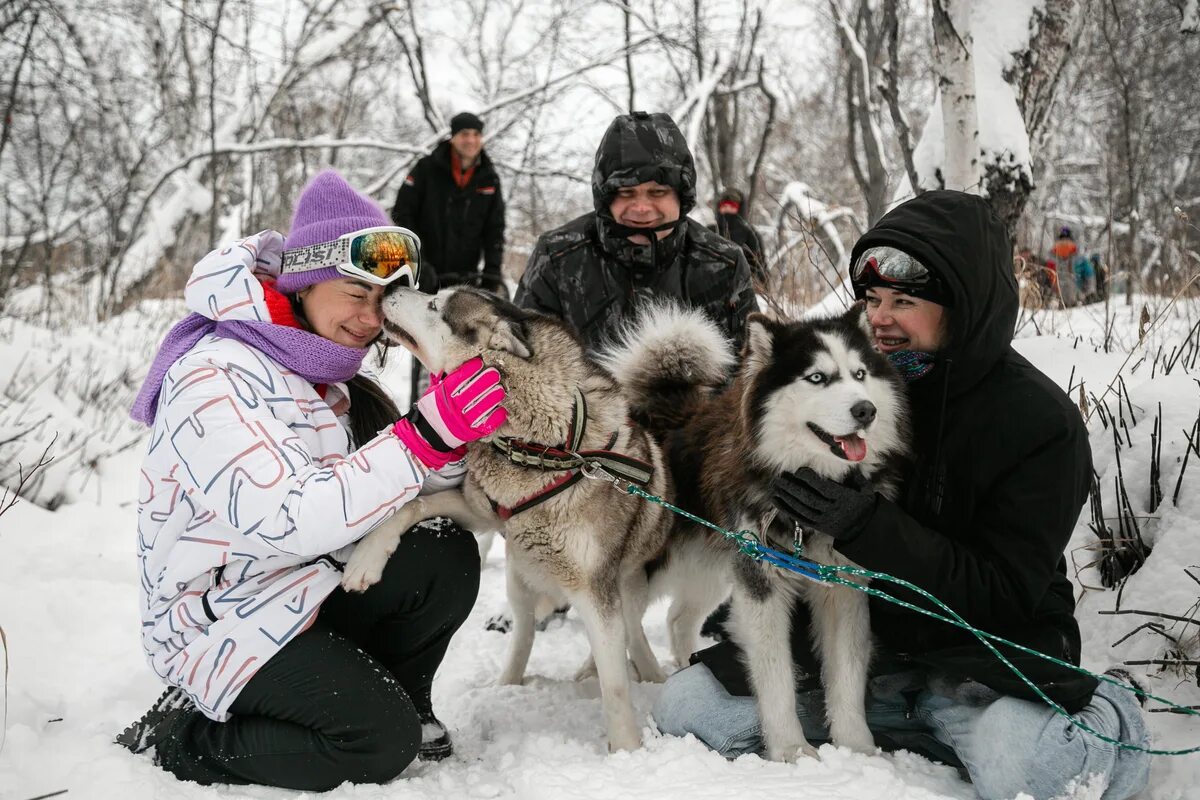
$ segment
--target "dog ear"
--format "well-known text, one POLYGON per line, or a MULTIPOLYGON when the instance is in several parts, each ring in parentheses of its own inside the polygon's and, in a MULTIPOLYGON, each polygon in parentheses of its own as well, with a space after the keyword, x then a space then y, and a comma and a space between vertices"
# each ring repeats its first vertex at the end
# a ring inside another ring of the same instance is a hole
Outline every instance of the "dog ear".
POLYGON ((492 350, 497 350, 510 353, 522 359, 528 359, 533 353, 523 324, 519 321, 504 319, 498 319, 490 332, 485 347, 492 350))
POLYGON ((860 300, 851 305, 849 309, 844 313, 842 318, 844 322, 858 326, 870 338, 874 337, 867 313, 865 301, 860 300))
POLYGON ((773 349, 775 323, 763 314, 756 312, 749 315, 747 321, 745 343, 743 350, 743 360, 747 377, 757 373, 770 362, 773 349))

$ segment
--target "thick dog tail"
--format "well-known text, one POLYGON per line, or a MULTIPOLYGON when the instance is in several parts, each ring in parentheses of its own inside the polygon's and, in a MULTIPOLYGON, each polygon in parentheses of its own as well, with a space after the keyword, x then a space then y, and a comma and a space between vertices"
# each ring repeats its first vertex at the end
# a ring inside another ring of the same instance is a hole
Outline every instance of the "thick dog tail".
POLYGON ((660 302, 644 307, 633 320, 624 325, 611 344, 601 350, 597 361, 621 384, 630 405, 632 419, 660 436, 681 426, 700 403, 728 381, 736 361, 732 345, 714 322, 699 310, 684 308, 673 302, 660 302))

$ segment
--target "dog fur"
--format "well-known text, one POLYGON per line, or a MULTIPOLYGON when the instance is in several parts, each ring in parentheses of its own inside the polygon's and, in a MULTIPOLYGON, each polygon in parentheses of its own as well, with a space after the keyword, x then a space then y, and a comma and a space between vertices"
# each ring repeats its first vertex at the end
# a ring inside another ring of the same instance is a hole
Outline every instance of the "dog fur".
MULTIPOLYGON (((749 319, 743 362, 735 382, 718 396, 689 409, 678 431, 667 439, 680 505, 730 530, 764 531, 766 543, 787 553, 792 551, 794 531, 775 516, 770 496, 772 482, 782 473, 808 467, 827 478, 868 484, 885 497, 893 497, 899 468, 908 451, 907 406, 902 383, 886 358, 873 349, 863 307, 856 306, 839 318, 781 324, 757 313, 749 319), (865 440, 866 456, 851 463, 833 436, 855 435, 865 440), (865 400, 875 406, 874 418, 865 426, 850 410, 865 400)), ((797 595, 811 608, 814 649, 819 658, 832 741, 858 751, 872 752, 875 744, 865 720, 865 698, 871 643, 867 596, 855 590, 817 583, 739 554, 730 556, 735 567, 729 632, 745 652, 750 681, 761 717, 767 757, 787 762, 816 752, 806 740, 796 712, 790 635, 791 611, 797 595)), ((625 361, 640 367, 640 375, 623 378, 634 404, 646 419, 670 420, 680 404, 654 382, 652 352, 627 352, 625 361)), ((817 531, 803 532, 804 556, 824 564, 851 564, 833 548, 833 539, 817 531)), ((697 528, 690 534, 722 537, 697 528)))
MULTIPOLYGON (((434 374, 478 355, 501 372, 506 391, 507 422, 493 436, 467 446, 467 476, 462 489, 418 497, 359 542, 347 566, 343 586, 360 591, 376 581, 402 533, 421 519, 445 515, 475 531, 501 530, 506 539, 506 585, 514 620, 510 650, 498 683, 519 684, 524 676, 535 633, 535 606, 547 599, 568 601, 584 622, 601 691, 611 750, 630 749, 640 746, 640 728, 632 710, 627 655, 641 680, 662 681, 666 678, 643 632, 642 617, 651 598, 667 594, 673 598, 668 618, 673 658, 682 666, 698 645, 701 621, 728 594, 728 557, 708 546, 704 538, 679 536, 682 526, 660 506, 619 492, 609 481, 583 479, 538 505, 502 520, 493 512, 493 503, 512 508, 541 489, 557 474, 511 463, 491 442, 502 437, 558 446, 568 439, 576 389, 586 398, 586 430, 575 450, 603 449, 616 431, 612 450, 651 464, 653 473, 646 491, 669 500, 674 496, 673 482, 658 442, 643 426, 630 421, 630 409, 621 386, 605 369, 587 358, 578 339, 562 321, 525 311, 489 293, 459 287, 430 296, 404 288, 390 290, 384 300, 385 334, 406 347, 434 374)), ((682 376, 677 397, 698 400, 724 382, 734 359, 718 329, 699 313, 682 314, 645 333, 649 342, 676 353, 671 369, 682 376)))

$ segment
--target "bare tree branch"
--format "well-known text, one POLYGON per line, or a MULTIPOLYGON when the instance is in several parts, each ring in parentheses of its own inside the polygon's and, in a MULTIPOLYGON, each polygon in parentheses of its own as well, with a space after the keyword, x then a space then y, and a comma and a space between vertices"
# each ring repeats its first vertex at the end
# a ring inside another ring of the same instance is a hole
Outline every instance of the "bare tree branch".
POLYGON ((766 117, 759 140, 748 182, 747 203, 747 213, 753 209, 757 195, 762 165, 767 151, 769 141, 774 129, 776 109, 778 101, 775 93, 767 86, 764 76, 764 64, 760 58, 758 70, 758 87, 767 100, 767 106, 766 117))
POLYGON ((4 107, 2 123, 3 127, 0 133, 0 155, 2 155, 9 139, 12 123, 12 113, 16 103, 18 86, 21 72, 31 52, 31 45, 41 12, 35 12, 29 26, 29 29, 22 47, 20 57, 14 70, 7 100, 4 107))
POLYGON ((883 27, 886 33, 888 48, 888 66, 884 72, 886 83, 878 88, 887 103, 909 182, 914 192, 918 194, 922 191, 913 156, 914 144, 909 123, 899 104, 899 23, 897 9, 897 0, 884 0, 883 11, 883 27))
POLYGON ((414 38, 414 43, 411 49, 406 38, 397 28, 391 16, 385 16, 385 22, 400 45, 406 60, 418 99, 421 104, 423 117, 431 130, 435 132, 441 129, 445 124, 433 103, 427 73, 422 38, 418 29, 415 8, 410 0, 407 4, 410 24, 414 38))
POLYGON ((17 467, 17 482, 15 488, 10 491, 8 485, 0 486, 0 516, 12 508, 21 497, 22 492, 38 471, 48 466, 56 459, 48 454, 57 440, 58 434, 56 433, 43 450, 36 463, 27 471, 19 463, 17 467))

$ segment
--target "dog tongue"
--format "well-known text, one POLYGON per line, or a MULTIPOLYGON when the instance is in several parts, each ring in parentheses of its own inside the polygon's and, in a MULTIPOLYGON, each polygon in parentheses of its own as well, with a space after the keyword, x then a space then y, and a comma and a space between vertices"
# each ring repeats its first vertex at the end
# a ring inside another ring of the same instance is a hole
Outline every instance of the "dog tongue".
POLYGON ((855 462, 863 460, 867 454, 867 444, 865 439, 855 434, 848 436, 835 436, 834 438, 841 446, 845 457, 848 461, 855 462))

